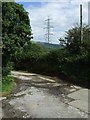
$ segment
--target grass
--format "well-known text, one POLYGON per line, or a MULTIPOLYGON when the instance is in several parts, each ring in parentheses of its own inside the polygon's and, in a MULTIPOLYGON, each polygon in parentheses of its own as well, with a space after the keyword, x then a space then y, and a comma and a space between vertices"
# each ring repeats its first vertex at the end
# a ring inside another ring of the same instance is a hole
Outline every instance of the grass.
POLYGON ((2 91, 2 81, 0 79, 0 94, 2 91))
POLYGON ((14 84, 14 82, 12 80, 9 79, 13 79, 10 77, 11 76, 7 77, 6 81, 5 81, 3 84, 1 80, 0 83, 0 96, 4 96, 8 95, 12 92, 14 84), (11 81, 8 82, 7 80, 8 79, 11 81))

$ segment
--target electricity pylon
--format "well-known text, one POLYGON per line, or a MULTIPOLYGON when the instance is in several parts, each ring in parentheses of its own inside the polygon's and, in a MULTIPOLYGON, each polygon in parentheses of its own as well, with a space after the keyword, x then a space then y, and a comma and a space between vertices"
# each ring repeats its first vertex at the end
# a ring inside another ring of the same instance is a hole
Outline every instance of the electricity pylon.
POLYGON ((48 15, 48 19, 44 20, 47 22, 47 27, 45 27, 46 31, 46 35, 45 33, 48 44, 50 41, 50 36, 54 34, 51 33, 51 28, 52 28, 54 27, 50 25, 50 21, 53 20, 49 18, 49 17, 48 15))

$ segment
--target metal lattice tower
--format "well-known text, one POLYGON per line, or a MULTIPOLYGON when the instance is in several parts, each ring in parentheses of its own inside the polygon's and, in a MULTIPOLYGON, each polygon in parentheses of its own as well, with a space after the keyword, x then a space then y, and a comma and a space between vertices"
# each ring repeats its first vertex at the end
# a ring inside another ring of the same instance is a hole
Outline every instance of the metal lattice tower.
POLYGON ((48 19, 44 20, 47 22, 47 27, 45 27, 46 31, 46 35, 45 33, 48 44, 50 41, 50 36, 54 34, 51 33, 51 28, 52 28, 54 27, 50 25, 50 21, 53 20, 49 18, 49 17, 48 15, 48 19))

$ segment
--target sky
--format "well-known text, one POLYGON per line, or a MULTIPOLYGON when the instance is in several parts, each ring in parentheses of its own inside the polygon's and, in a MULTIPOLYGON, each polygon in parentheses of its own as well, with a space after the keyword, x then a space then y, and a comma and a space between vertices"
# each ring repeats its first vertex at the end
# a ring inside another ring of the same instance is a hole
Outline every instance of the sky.
POLYGON ((67 31, 71 28, 75 26, 76 24, 80 24, 80 17, 79 19, 80 13, 80 4, 82 4, 83 8, 83 22, 84 24, 88 24, 88 1, 90 0, 48 0, 48 3, 47 0, 28 0, 23 2, 22 0, 16 0, 19 4, 23 4, 23 6, 29 14, 30 22, 34 39, 32 40, 36 41, 47 42, 47 40, 45 34, 47 33, 47 29, 45 29, 47 26, 47 21, 45 21, 48 17, 48 15, 51 20, 50 21, 50 25, 53 27, 50 30, 50 31, 53 35, 50 36, 50 43, 58 44, 59 42, 59 40, 58 39, 63 37, 64 39, 65 35, 66 31, 67 31))

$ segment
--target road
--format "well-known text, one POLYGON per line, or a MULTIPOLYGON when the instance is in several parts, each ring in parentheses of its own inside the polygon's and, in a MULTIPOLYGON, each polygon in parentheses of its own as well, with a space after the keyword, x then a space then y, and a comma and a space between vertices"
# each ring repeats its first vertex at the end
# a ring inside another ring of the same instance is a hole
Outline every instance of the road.
POLYGON ((14 117, 21 118, 88 118, 89 113, 88 106, 88 89, 82 88, 63 81, 57 78, 53 77, 53 78, 48 76, 38 75, 40 74, 27 73, 12 71, 12 74, 14 77, 15 86, 13 91, 12 94, 6 97, 2 97, 0 98, 0 102, 2 102, 2 111, 0 106, 0 116, 2 112, 2 116, 4 118, 16 118, 14 117))

